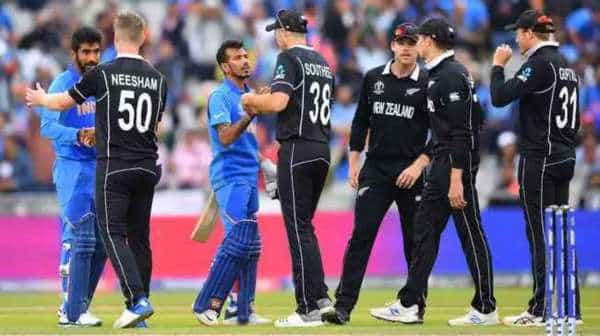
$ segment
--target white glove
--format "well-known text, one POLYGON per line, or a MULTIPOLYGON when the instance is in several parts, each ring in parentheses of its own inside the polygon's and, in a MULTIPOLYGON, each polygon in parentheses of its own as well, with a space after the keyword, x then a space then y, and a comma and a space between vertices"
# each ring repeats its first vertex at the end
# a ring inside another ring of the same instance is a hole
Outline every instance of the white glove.
POLYGON ((264 177, 265 185, 265 190, 268 196, 272 199, 278 199, 277 180, 277 167, 271 160, 265 159, 260 164, 262 172, 264 177))

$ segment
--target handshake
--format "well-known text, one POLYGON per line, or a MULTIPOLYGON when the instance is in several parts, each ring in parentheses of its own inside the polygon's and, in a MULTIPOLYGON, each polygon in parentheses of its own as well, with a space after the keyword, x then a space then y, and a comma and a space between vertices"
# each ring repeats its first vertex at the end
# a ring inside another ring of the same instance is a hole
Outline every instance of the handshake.
POLYGON ((88 128, 82 128, 78 130, 77 134, 77 138, 78 144, 91 148, 91 147, 95 147, 96 143, 95 133, 95 129, 94 127, 90 127, 88 128))

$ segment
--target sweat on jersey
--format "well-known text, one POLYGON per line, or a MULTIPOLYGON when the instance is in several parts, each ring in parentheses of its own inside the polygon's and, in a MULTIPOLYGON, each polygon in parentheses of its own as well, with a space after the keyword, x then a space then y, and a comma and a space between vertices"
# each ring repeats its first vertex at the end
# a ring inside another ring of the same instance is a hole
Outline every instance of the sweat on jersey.
POLYGON ((536 47, 527 52, 528 59, 517 72, 515 77, 505 82, 504 68, 500 66, 494 66, 491 71, 491 98, 494 106, 504 106, 515 100, 520 99, 519 106, 519 149, 524 155, 541 157, 573 151, 576 146, 576 136, 580 123, 580 118, 578 77, 574 69, 570 68, 565 60, 558 51, 558 42, 542 42, 536 47))
POLYGON ((253 131, 255 127, 255 119, 232 144, 225 146, 220 142, 217 127, 222 124, 235 124, 246 114, 241 105, 241 95, 250 91, 246 85, 243 91, 227 78, 223 83, 214 90, 209 97, 208 106, 209 137, 214 159, 210 163, 210 179, 213 190, 217 190, 222 186, 238 182, 256 187, 258 180, 259 163, 258 156, 258 145, 253 131))
MULTIPOLYGON (((42 107, 38 109, 41 121, 41 135, 51 140, 57 157, 72 160, 82 161, 85 160, 95 160, 96 156, 96 152, 95 148, 89 148, 78 143, 78 130, 82 128, 94 127, 95 123, 95 115, 96 107, 94 98, 90 97, 79 104, 61 113, 42 107)), ((47 93, 60 93, 72 88, 81 78, 80 72, 73 66, 69 65, 66 70, 57 76, 52 82, 47 93)))
POLYGON ((288 104, 283 111, 278 114, 277 121, 276 137, 279 142, 296 138, 325 143, 329 143, 330 133, 331 102, 333 98, 335 80, 333 73, 324 58, 311 47, 304 45, 297 45, 281 52, 278 56, 271 86, 271 92, 283 92, 290 96, 288 104))

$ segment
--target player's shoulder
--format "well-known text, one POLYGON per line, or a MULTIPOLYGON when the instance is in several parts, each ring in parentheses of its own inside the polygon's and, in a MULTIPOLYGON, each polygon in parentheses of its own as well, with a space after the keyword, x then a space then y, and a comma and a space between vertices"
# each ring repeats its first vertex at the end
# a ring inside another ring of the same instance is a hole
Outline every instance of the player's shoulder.
POLYGON ((211 91, 210 91, 208 99, 209 99, 209 102, 213 102, 218 100, 225 101, 227 100, 228 94, 230 90, 229 89, 225 83, 222 83, 217 86, 211 91))
POLYGON ((381 77, 384 71, 388 65, 386 64, 381 65, 370 69, 365 73, 364 78, 366 79, 370 79, 374 78, 381 77))

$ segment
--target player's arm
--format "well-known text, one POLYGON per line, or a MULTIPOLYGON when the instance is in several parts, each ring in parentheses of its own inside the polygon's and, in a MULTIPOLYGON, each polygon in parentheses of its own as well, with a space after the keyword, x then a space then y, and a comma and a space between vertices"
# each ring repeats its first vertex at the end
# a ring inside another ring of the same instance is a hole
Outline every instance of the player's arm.
POLYGON ((244 108, 248 113, 253 114, 259 113, 264 114, 275 114, 284 110, 288 104, 291 96, 297 84, 297 79, 296 63, 290 59, 288 55, 281 52, 278 56, 271 86, 270 93, 265 94, 247 93, 242 96, 242 104, 244 108))
POLYGON ((451 165, 449 195, 448 195, 451 206, 455 209, 460 209, 466 206, 463 193, 462 176, 464 170, 467 166, 467 154, 471 149, 471 144, 470 140, 472 135, 471 124, 469 112, 470 107, 469 104, 472 99, 470 89, 466 79, 462 74, 452 73, 445 76, 446 80, 440 82, 437 92, 438 97, 433 97, 439 100, 446 110, 449 115, 450 125, 450 160, 451 165))
POLYGON ((76 101, 70 96, 68 92, 52 93, 46 93, 39 83, 36 83, 36 89, 32 89, 28 88, 26 94, 26 102, 27 106, 40 106, 45 107, 52 111, 57 112, 62 112, 76 104, 76 101))
POLYGON ((491 100, 493 105, 497 107, 502 107, 507 105, 525 95, 535 91, 539 91, 552 85, 553 80, 548 81, 545 74, 550 69, 543 69, 546 67, 538 61, 526 61, 513 78, 505 81, 504 67, 510 58, 512 52, 509 47, 501 46, 496 51, 494 55, 493 66, 491 70, 490 89, 491 100))
POLYGON ((237 140, 246 129, 251 122, 253 118, 248 115, 244 115, 239 121, 233 124, 225 123, 217 125, 218 136, 221 143, 226 146, 230 145, 237 140))
MULTIPOLYGON (((60 115, 55 111, 51 111, 44 107, 38 109, 40 115, 41 123, 40 134, 50 140, 52 140, 62 144, 67 144, 71 145, 77 143, 79 138, 78 135, 79 129, 72 127, 65 126, 59 122, 60 115)), ((54 80, 48 89, 48 93, 52 94, 65 91, 63 90, 65 89, 60 77, 54 80)))
POLYGON ((209 125, 216 128, 219 140, 224 146, 229 146, 238 139, 252 121, 252 117, 248 115, 243 115, 241 119, 232 124, 230 114, 231 105, 225 96, 219 92, 214 92, 209 99, 209 125))
POLYGON ((360 154, 364 149, 370 125, 370 114, 372 110, 372 107, 368 97, 368 76, 365 76, 362 83, 361 91, 355 114, 352 121, 349 144, 349 154, 348 158, 349 164, 349 183, 354 188, 358 188, 358 177, 360 169, 360 154))

